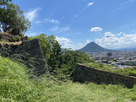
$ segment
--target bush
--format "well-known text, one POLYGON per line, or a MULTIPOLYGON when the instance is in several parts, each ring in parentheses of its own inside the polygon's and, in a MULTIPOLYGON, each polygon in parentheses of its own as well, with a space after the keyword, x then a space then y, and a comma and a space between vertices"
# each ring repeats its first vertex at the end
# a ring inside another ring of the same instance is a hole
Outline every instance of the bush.
POLYGON ((103 63, 99 63, 100 68, 103 68, 104 64, 103 63))
POLYGON ((136 71, 131 71, 128 73, 132 76, 136 76, 136 71))
POLYGON ((21 41, 21 36, 17 35, 15 35, 12 40, 14 41, 12 42, 21 41))

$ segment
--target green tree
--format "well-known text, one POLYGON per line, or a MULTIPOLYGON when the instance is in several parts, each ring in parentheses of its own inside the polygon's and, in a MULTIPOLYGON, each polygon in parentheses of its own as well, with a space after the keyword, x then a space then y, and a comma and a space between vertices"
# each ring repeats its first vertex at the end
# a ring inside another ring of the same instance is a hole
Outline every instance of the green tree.
POLYGON ((64 51, 62 51, 61 46, 57 41, 53 35, 49 36, 46 35, 42 33, 43 34, 41 34, 37 36, 29 38, 32 39, 37 39, 35 38, 39 39, 41 47, 47 63, 49 67, 49 70, 51 74, 52 75, 62 80, 64 80, 68 78, 70 78, 70 77, 74 71, 78 62, 79 63, 91 62, 93 60, 91 60, 89 55, 84 52, 78 51, 80 50, 75 51, 68 49, 64 49, 64 51))
POLYGON ((34 37, 29 37, 29 40, 35 39, 39 39, 42 50, 46 60, 47 62, 47 58, 48 60, 50 58, 50 54, 51 44, 49 42, 48 38, 46 34, 41 33, 41 34, 34 37))
POLYGON ((52 35, 53 36, 49 36, 50 44, 51 44, 50 57, 48 60, 48 64, 51 66, 52 70, 59 68, 60 68, 61 63, 62 61, 61 56, 62 58, 61 54, 62 55, 61 45, 56 41, 54 36, 52 35))
POLYGON ((30 40, 33 39, 39 39, 42 50, 46 60, 48 64, 52 67, 54 64, 52 63, 56 63, 58 62, 54 62, 58 59, 59 55, 61 55, 61 48, 60 44, 56 41, 54 36, 53 35, 49 36, 48 36, 45 34, 41 33, 40 35, 33 37, 29 38, 30 40))
POLYGON ((28 20, 28 18, 27 20, 23 14, 23 11, 21 10, 19 6, 12 3, 10 4, 7 2, 3 2, 3 4, 2 2, 3 6, 1 6, 0 11, 0 25, 2 25, 2 28, 4 32, 8 30, 12 30, 10 29, 17 27, 19 28, 21 32, 23 32, 27 31, 28 28, 30 28, 31 24, 28 20), (7 6, 4 6, 5 5, 7 6))
POLYGON ((2 5, 6 5, 13 0, 0 0, 0 7, 2 5))
POLYGON ((65 49, 62 55, 63 57, 63 62, 61 63, 63 63, 61 67, 63 68, 61 68, 63 73, 66 75, 71 75, 74 71, 78 62, 79 63, 91 62, 90 56, 84 52, 78 51, 80 50, 72 51, 74 50, 65 49), (65 68, 64 66, 65 63, 65 68))

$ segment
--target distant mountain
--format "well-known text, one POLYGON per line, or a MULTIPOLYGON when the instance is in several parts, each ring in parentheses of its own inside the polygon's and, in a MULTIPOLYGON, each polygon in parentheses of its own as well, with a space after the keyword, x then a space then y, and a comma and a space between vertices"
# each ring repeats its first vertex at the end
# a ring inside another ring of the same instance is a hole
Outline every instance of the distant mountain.
POLYGON ((136 48, 119 48, 117 49, 114 50, 123 51, 136 51, 136 48))
POLYGON ((84 47, 78 50, 81 50, 79 51, 92 52, 109 52, 114 50, 112 50, 106 49, 100 46, 94 42, 91 42, 89 43, 84 47))

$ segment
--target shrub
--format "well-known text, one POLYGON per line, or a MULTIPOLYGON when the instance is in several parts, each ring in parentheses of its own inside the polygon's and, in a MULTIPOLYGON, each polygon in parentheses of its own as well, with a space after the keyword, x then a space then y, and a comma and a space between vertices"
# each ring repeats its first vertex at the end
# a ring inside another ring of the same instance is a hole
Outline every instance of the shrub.
POLYGON ((21 40, 21 36, 17 35, 13 37, 13 42, 20 41, 21 40))
POLYGON ((131 71, 128 73, 132 76, 136 76, 136 71, 131 71))

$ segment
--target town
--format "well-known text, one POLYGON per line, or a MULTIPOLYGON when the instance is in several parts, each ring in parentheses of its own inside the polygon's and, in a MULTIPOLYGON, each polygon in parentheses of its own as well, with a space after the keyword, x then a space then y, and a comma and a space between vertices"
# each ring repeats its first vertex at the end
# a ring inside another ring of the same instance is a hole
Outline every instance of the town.
POLYGON ((91 58, 95 59, 95 62, 100 63, 109 64, 115 66, 115 68, 124 69, 122 68, 132 67, 136 66, 136 51, 115 51, 113 52, 87 52, 87 53, 91 58))

